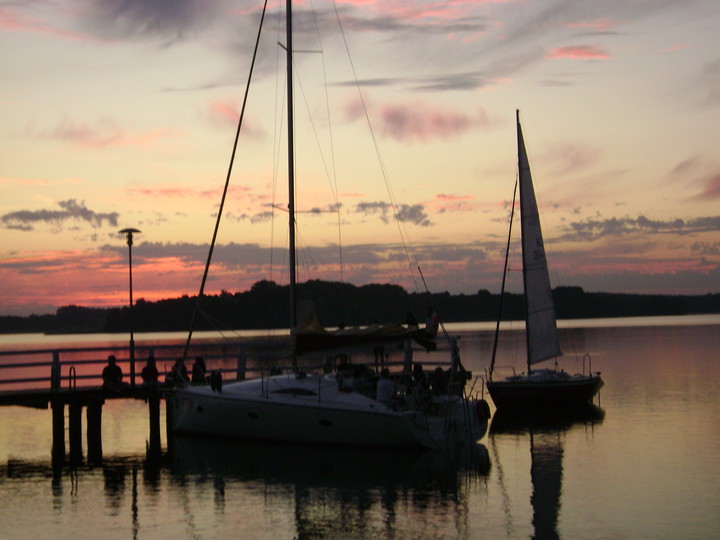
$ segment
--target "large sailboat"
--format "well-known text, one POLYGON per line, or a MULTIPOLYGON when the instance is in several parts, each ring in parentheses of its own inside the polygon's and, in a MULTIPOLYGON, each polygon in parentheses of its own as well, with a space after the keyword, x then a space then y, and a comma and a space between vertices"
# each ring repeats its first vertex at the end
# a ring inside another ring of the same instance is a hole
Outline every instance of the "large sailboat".
POLYGON ((174 432, 247 439, 371 447, 411 447, 442 448, 459 443, 473 444, 486 433, 489 417, 489 408, 484 400, 465 397, 463 389, 469 377, 461 365, 457 348, 453 343, 445 387, 423 388, 420 381, 411 381, 408 360, 404 364, 403 373, 370 373, 362 390, 351 383, 354 372, 340 367, 320 373, 305 373, 297 368, 296 357, 321 350, 326 355, 336 355, 345 348, 393 343, 403 345, 423 337, 418 327, 384 327, 327 331, 317 326, 311 317, 298 321, 295 291, 296 286, 293 145, 293 87, 292 2, 288 0, 286 6, 286 45, 288 118, 288 160, 290 323, 293 340, 293 369, 281 374, 266 374, 259 378, 202 386, 187 385, 174 389, 169 402, 174 432), (389 385, 391 389, 387 394, 379 389, 389 385))
MULTIPOLYGON (((498 411, 517 409, 539 413, 550 408, 555 410, 576 407, 592 400, 603 384, 599 372, 593 373, 570 374, 558 368, 532 368, 536 364, 555 359, 562 355, 557 328, 555 311, 536 199, 518 111, 517 114, 518 176, 521 222, 523 282, 526 313, 525 327, 527 351, 527 372, 500 379, 494 377, 498 335, 497 330, 486 386, 498 411)), ((508 253, 512 235, 508 234, 508 253)), ((498 315, 498 331, 501 314, 498 315)), ((504 276, 507 272, 507 257, 504 276)), ((503 276, 503 293, 505 280, 503 276)))

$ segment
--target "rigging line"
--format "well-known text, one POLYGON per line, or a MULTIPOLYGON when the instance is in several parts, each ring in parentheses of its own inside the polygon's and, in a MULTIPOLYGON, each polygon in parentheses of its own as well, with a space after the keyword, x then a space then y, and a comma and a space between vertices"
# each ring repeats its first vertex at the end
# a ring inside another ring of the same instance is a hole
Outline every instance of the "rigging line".
MULTIPOLYGON (((335 211, 338 217, 338 229, 340 229, 340 206, 337 188, 337 182, 333 187, 332 179, 332 175, 328 167, 327 161, 323 152, 321 143, 316 125, 312 118, 311 112, 307 97, 296 64, 294 63, 298 83, 300 91, 303 97, 303 101, 305 105, 309 120, 321 158, 322 163, 328 180, 335 204, 335 211)), ((341 241, 339 242, 340 250, 340 261, 341 281, 343 281, 342 266, 342 256, 341 241)), ((333 169, 334 171, 334 163, 332 163, 333 169)))
MULTIPOLYGON (((317 128, 313 119, 307 97, 296 65, 297 80, 308 115, 309 120, 320 155, 324 170, 327 177, 335 204, 335 211, 337 216, 338 226, 338 234, 340 254, 340 265, 341 281, 344 281, 343 276, 342 253, 342 245, 340 213, 340 206, 337 179, 332 140, 332 132, 330 127, 331 164, 332 172, 329 167, 323 151, 317 128)), ((327 81, 325 81, 326 103, 328 99, 327 94, 327 81)), ((328 124, 331 125, 329 117, 330 112, 328 106, 328 124)), ((325 77, 324 66, 324 59, 323 62, 323 71, 325 77)))
POLYGON ((201 308, 198 308, 199 313, 204 316, 207 321, 213 326, 214 331, 218 332, 221 336, 222 340, 227 342, 231 342, 231 339, 236 339, 242 336, 235 331, 224 329, 220 327, 220 320, 201 308), (228 337, 227 333, 231 333, 230 337, 228 337))
POLYGON ((200 290, 195 303, 192 315, 188 336, 183 354, 183 360, 186 359, 193 332, 193 327, 200 301, 204 293, 215 244, 226 199, 243 120, 248 99, 250 84, 254 70, 258 50, 265 16, 267 7, 267 0, 265 0, 262 12, 247 82, 244 94, 243 102, 239 118, 226 178, 220 205, 219 207, 215 226, 201 283, 200 290))
POLYGON ((318 147, 321 159, 326 176, 328 178, 335 203, 338 203, 338 195, 336 189, 331 182, 332 176, 328 168, 327 162, 323 153, 319 136, 314 121, 313 122, 311 111, 303 85, 296 65, 293 61, 300 91, 308 114, 310 126, 311 126, 316 143, 318 147))
MULTIPOLYGON (((342 233, 339 194, 337 176, 337 171, 334 147, 334 140, 332 128, 331 113, 331 109, 329 105, 329 99, 325 59, 324 52, 322 55, 322 64, 326 106, 327 112, 332 173, 332 179, 334 182, 334 188, 338 229, 338 245, 340 269, 340 281, 344 283, 344 272, 342 242, 342 233)), ((319 31, 316 14, 312 1, 310 2, 317 36, 321 51, 324 51, 321 35, 319 31)))
MULTIPOLYGON (((270 219, 270 263, 269 276, 271 282, 274 265, 274 231, 275 211, 278 175, 280 154, 279 133, 284 116, 284 109, 280 104, 284 101, 285 89, 285 84, 282 85, 283 91, 282 93, 283 97, 279 99, 278 85, 280 81, 279 69, 281 52, 280 48, 276 48, 276 58, 275 75, 276 73, 274 116, 273 150, 271 206, 270 219), (278 108, 280 108, 280 115, 278 115, 278 108)), ((276 43, 280 43, 282 14, 278 9, 278 16, 276 39, 276 43)))
POLYGON ((276 82, 276 98, 275 111, 276 119, 274 127, 275 131, 273 138, 274 143, 273 154, 272 189, 270 219, 270 272, 271 278, 274 265, 274 235, 275 229, 274 225, 276 213, 278 209, 278 205, 276 197, 277 193, 277 188, 279 165, 281 154, 281 146, 279 143, 279 133, 284 117, 284 107, 280 106, 280 115, 279 120, 277 115, 278 103, 284 102, 284 90, 282 99, 278 102, 277 97, 279 93, 277 91, 277 79, 276 82))
POLYGON ((356 70, 349 51, 349 47, 339 14, 335 0, 332 3, 343 41, 355 82, 358 93, 369 129, 378 160, 382 175, 390 201, 392 206, 395 219, 403 245, 406 257, 416 289, 419 290, 418 284, 412 269, 412 263, 408 247, 408 242, 398 217, 397 204, 391 187, 389 181, 389 176, 381 154, 378 142, 372 124, 370 120, 365 101, 357 76, 356 70))
POLYGON ((498 313, 494 338, 490 365, 489 370, 489 378, 491 379, 495 364, 497 348, 499 339, 499 332, 503 306, 503 302, 505 290, 506 279, 508 272, 508 265, 512 230, 512 226, 514 218, 514 213, 519 179, 517 176, 516 179, 511 208, 509 228, 502 281, 501 286, 498 313))

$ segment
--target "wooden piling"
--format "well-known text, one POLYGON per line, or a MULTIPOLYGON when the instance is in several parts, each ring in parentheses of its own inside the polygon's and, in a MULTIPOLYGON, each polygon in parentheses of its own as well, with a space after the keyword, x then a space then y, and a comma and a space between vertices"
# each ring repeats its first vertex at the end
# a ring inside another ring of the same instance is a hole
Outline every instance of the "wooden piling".
POLYGON ((160 399, 157 395, 153 395, 148 398, 149 424, 150 433, 148 449, 149 456, 156 458, 161 455, 160 417, 160 399))
POLYGON ((174 422, 174 401, 172 395, 166 394, 165 400, 166 412, 166 432, 167 450, 169 454, 172 454, 173 446, 173 434, 174 430, 173 426, 174 422))
POLYGON ((65 456, 65 426, 64 405, 60 399, 54 398, 51 405, 52 411, 52 432, 53 436, 52 453, 52 462, 61 464, 64 460, 65 456))
POLYGON ((88 463, 91 465, 100 465, 103 459, 102 438, 102 408, 105 401, 101 399, 91 400, 87 405, 87 445, 88 463))
POLYGON ((70 457, 71 461, 75 463, 81 462, 83 457, 82 444, 82 404, 77 401, 72 401, 69 406, 69 435, 70 457))

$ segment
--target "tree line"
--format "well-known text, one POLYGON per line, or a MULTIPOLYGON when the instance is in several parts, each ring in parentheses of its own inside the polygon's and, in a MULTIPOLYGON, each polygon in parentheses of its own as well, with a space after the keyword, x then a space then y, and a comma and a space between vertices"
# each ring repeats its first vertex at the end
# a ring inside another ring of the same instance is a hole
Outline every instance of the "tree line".
MULTIPOLYGON (((217 295, 191 296, 155 301, 137 300, 130 314, 130 307, 92 308, 72 305, 59 308, 55 314, 22 316, 0 316, 0 333, 42 333, 129 332, 131 315, 134 332, 167 331, 186 331, 192 326, 194 330, 274 329, 289 327, 290 295, 288 286, 264 280, 256 283, 248 291, 232 293, 224 291, 217 295)), ((343 283, 314 280, 299 284, 297 288, 297 302, 300 320, 312 304, 319 323, 326 327, 366 325, 378 322, 402 324, 409 312, 422 324, 428 306, 433 306, 443 322, 492 321, 497 320, 501 296, 482 289, 475 294, 425 293, 410 293, 398 285, 374 284, 359 286, 343 283)), ((692 296, 601 293, 585 292, 581 287, 558 287, 553 289, 557 318, 564 319, 720 313, 720 293, 692 296)), ((524 318, 524 302, 521 294, 505 293, 502 299, 502 320, 520 320, 524 318)))

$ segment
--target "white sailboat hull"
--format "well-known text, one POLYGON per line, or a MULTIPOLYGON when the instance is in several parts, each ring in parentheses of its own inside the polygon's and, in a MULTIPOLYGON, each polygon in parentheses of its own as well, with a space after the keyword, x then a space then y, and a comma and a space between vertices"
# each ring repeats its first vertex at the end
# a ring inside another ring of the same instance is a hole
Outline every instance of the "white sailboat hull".
POLYGON ((437 448, 459 441, 477 441, 486 433, 487 419, 477 414, 476 403, 456 396, 443 396, 435 399, 431 406, 435 413, 427 414, 419 410, 395 410, 378 401, 359 393, 340 391, 333 376, 310 376, 298 378, 287 374, 262 380, 242 381, 226 385, 219 393, 207 387, 191 387, 174 390, 171 401, 172 424, 174 432, 234 438, 321 444, 385 447, 417 447, 437 448))

